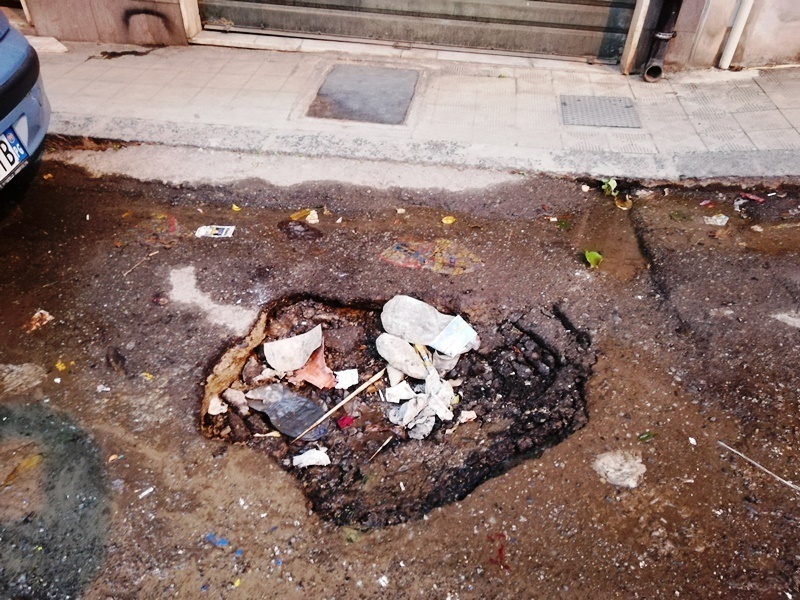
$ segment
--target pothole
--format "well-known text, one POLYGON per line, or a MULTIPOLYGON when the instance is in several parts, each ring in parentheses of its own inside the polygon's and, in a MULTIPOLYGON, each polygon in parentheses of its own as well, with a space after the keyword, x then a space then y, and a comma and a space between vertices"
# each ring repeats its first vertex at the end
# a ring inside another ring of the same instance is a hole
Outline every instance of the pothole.
MULTIPOLYGON (((390 422, 386 415, 397 406, 384 401, 385 378, 372 385, 328 419, 325 435, 315 441, 295 441, 276 432, 266 415, 252 410, 244 418, 231 409, 221 414, 209 414, 209 406, 230 387, 247 392, 260 383, 252 377, 262 343, 304 334, 320 324, 324 331, 324 359, 333 371, 358 369, 362 383, 387 365, 377 351, 375 341, 382 332, 380 313, 384 302, 360 302, 346 305, 322 298, 288 297, 266 306, 249 335, 223 353, 207 379, 201 411, 201 429, 206 436, 245 444, 274 456, 280 466, 297 478, 316 513, 337 524, 371 528, 395 524, 423 516, 432 509, 462 499, 483 482, 527 458, 539 456, 548 447, 559 442, 588 422, 583 388, 595 359, 588 334, 576 330, 556 307, 552 313, 535 309, 491 326, 475 326, 482 339, 481 349, 463 354, 455 367, 442 377, 457 384, 458 403, 451 406, 454 419, 446 423, 438 419, 426 439, 410 439, 408 431, 390 422), (292 466, 292 457, 319 445, 326 446, 331 465, 300 468, 292 466), (461 415, 474 410, 476 420, 459 424, 461 415)), ((325 411, 339 403, 348 392, 338 389, 321 390, 307 383, 289 386, 325 411)), ((437 307, 450 315, 458 312, 437 307)))

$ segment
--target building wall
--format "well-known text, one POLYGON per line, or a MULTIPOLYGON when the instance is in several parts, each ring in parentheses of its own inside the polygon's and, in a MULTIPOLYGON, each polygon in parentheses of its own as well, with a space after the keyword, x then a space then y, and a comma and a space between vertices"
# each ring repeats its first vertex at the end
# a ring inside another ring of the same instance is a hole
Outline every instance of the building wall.
POLYGON ((800 64, 800 0, 756 0, 732 64, 742 66, 757 66, 783 64, 800 64))
MULTIPOLYGON (((666 70, 673 71, 689 68, 711 68, 717 66, 739 5, 740 0, 684 0, 676 28, 676 37, 672 40, 665 62, 666 70)), ((752 10, 731 66, 748 67, 800 63, 800 0, 755 0, 752 10)))
POLYGON ((187 43, 186 30, 179 0, 27 0, 27 5, 38 35, 51 36, 63 41, 95 41, 111 43, 146 45, 183 45, 187 43))

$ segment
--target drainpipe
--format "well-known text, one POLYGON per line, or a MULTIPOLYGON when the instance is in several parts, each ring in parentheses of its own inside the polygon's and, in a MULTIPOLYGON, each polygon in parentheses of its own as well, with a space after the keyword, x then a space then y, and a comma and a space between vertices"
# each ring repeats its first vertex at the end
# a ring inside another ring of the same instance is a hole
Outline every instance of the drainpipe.
POLYGON ((727 70, 730 66, 735 52, 738 47, 743 31, 754 3, 754 0, 742 0, 738 9, 719 62, 719 68, 727 70))
POLYGON ((665 0, 660 13, 656 30, 654 34, 650 54, 643 75, 644 80, 648 82, 655 82, 661 79, 663 72, 663 65, 669 42, 676 35, 675 27, 680 9, 682 4, 682 0, 665 0))

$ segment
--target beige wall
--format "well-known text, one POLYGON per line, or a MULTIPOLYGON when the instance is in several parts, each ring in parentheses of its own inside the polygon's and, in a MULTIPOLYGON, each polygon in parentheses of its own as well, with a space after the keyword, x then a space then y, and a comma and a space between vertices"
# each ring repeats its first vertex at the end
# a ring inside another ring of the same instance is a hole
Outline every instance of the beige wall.
MULTIPOLYGON (((667 70, 675 71, 687 68, 709 68, 717 66, 734 17, 739 6, 739 0, 684 0, 676 28, 676 37, 672 40, 665 62, 667 70)), ((800 0, 756 0, 733 60, 732 66, 751 67, 781 64, 800 64, 800 0)))
POLYGON ((26 0, 38 35, 51 36, 63 41, 95 41, 113 43, 147 45, 183 45, 187 43, 186 30, 179 0, 26 0))
POLYGON ((779 64, 800 64, 800 0, 756 0, 745 29, 738 50, 734 56, 732 65, 749 66, 759 66, 779 64))

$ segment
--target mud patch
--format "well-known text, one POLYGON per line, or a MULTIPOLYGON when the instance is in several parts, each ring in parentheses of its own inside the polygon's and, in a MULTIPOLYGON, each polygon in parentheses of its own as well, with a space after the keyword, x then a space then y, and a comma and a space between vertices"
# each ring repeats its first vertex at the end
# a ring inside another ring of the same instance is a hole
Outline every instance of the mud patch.
MULTIPOLYGON (((272 455, 300 484, 316 512, 337 524, 372 528, 395 524, 420 517, 434 508, 464 498, 480 484, 526 458, 538 456, 549 446, 557 443, 588 422, 583 388, 595 359, 588 334, 575 330, 563 315, 531 311, 479 332, 485 344, 480 351, 465 354, 446 378, 463 382, 457 389, 461 399, 454 409, 454 422, 438 422, 426 440, 409 440, 405 431, 392 425, 385 415, 393 405, 382 400, 380 382, 332 417, 350 416, 354 420, 342 430, 330 421, 327 434, 317 442, 329 448, 330 467, 292 468, 291 457, 316 444, 290 444, 287 438, 267 437, 272 425, 258 412, 242 417, 232 411, 215 415, 207 414, 212 398, 230 387, 246 391, 252 384, 244 364, 259 352, 261 342, 297 335, 322 324, 325 334, 327 364, 334 370, 358 368, 362 381, 385 366, 374 345, 381 332, 379 302, 345 306, 321 299, 288 298, 266 307, 255 327, 241 343, 225 352, 208 376, 201 413, 201 428, 207 436, 248 444, 272 455), (462 411, 475 411, 478 420, 455 426, 462 411)), ((325 410, 341 401, 343 390, 320 390, 306 384, 294 388, 325 410)))

